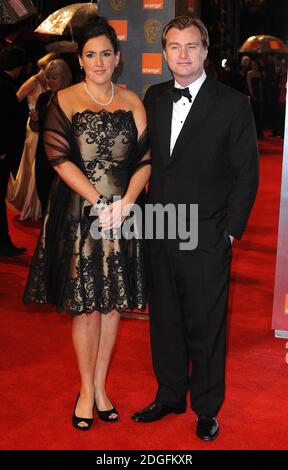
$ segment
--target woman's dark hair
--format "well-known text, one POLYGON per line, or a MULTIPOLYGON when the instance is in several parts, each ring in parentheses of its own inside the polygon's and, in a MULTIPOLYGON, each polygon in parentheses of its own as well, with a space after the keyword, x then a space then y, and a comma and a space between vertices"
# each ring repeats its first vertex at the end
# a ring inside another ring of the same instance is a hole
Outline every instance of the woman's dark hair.
POLYGON ((76 41, 78 45, 78 55, 82 57, 83 49, 87 41, 95 37, 103 35, 107 37, 111 41, 115 55, 119 50, 119 46, 116 33, 113 27, 110 26, 106 19, 98 16, 94 16, 92 20, 91 17, 81 28, 78 33, 76 41))

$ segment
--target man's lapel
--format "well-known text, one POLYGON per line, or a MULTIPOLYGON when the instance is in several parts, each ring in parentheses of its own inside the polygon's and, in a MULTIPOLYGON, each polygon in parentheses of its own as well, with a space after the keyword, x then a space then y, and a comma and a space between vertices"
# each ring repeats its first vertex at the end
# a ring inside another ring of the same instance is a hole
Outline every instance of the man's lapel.
POLYGON ((216 97, 216 89, 214 81, 208 77, 207 77, 205 81, 199 91, 194 101, 190 110, 175 144, 172 154, 167 163, 169 164, 186 148, 189 141, 196 134, 203 124, 203 122, 208 115, 214 104, 216 97))

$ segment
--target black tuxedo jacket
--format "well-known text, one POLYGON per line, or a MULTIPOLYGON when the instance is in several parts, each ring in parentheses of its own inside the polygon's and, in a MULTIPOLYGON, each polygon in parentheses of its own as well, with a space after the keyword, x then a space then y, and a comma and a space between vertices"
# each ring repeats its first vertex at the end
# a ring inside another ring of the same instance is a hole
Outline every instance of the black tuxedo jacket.
POLYGON ((226 86, 207 77, 195 99, 176 142, 172 155, 170 157, 170 138, 173 102, 167 91, 175 85, 173 80, 149 87, 144 100, 148 121, 148 131, 152 155, 152 172, 148 194, 148 203, 153 204, 160 203, 164 205, 169 203, 180 204, 198 204, 199 218, 199 232, 198 247, 208 247, 214 245, 220 235, 226 229, 230 235, 240 239, 245 229, 256 194, 258 183, 258 149, 254 121, 248 97, 226 86))
POLYGON ((13 80, 10 76, 3 71, 0 71, 0 101, 1 105, 0 120, 0 155, 5 154, 6 156, 5 160, 12 170, 17 164, 17 159, 19 155, 24 138, 22 128, 23 126, 21 118, 20 109, 13 80))

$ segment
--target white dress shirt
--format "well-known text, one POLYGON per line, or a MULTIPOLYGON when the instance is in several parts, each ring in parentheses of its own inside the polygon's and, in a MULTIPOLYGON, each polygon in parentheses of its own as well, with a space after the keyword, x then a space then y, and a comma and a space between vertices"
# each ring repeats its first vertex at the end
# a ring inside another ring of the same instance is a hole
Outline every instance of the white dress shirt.
MULTIPOLYGON (((179 135, 186 118, 197 95, 200 89, 206 78, 206 74, 204 69, 202 75, 188 86, 190 93, 192 97, 191 103, 187 98, 182 96, 178 101, 173 103, 173 107, 171 128, 170 149, 170 156, 171 156, 177 139, 179 135)), ((178 88, 187 88, 178 84, 175 79, 174 86, 178 88)))

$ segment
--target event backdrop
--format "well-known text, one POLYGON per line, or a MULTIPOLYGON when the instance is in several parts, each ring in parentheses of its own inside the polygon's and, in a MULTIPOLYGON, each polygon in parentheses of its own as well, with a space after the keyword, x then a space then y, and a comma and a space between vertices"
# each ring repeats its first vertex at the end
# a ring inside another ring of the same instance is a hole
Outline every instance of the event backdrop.
POLYGON ((282 179, 281 190, 280 209, 279 220, 277 253, 276 264, 275 285, 274 292, 273 313, 272 328, 275 329, 275 336, 288 338, 288 107, 286 107, 285 133, 284 142, 284 149, 282 169, 282 179))
POLYGON ((116 31, 120 43, 122 59, 115 81, 138 93, 139 97, 143 97, 147 88, 153 84, 170 79, 171 75, 167 67, 162 53, 161 42, 161 36, 162 30, 166 23, 175 17, 175 0, 98 0, 98 14, 107 18, 116 31))

